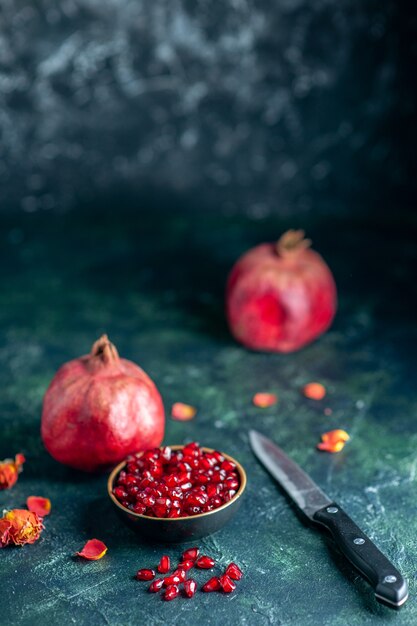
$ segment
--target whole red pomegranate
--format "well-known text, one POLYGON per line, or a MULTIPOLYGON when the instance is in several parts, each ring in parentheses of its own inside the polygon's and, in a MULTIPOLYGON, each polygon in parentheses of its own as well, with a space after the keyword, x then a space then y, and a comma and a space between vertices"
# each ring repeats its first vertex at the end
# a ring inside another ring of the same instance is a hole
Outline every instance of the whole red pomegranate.
POLYGON ((104 334, 93 346, 90 354, 68 362, 60 368, 49 385, 44 398, 41 429, 41 434, 45 447, 57 461, 78 469, 89 471, 103 469, 120 461, 132 452, 159 446, 163 440, 165 420, 162 399, 154 383, 144 371, 133 362, 120 358, 114 346, 104 334))
POLYGON ((304 231, 289 230, 275 243, 264 243, 250 250, 239 259, 232 269, 228 279, 226 297, 226 307, 228 320, 231 332, 237 340, 249 348, 256 350, 287 353, 298 350, 315 339, 329 327, 335 315, 337 304, 336 286, 331 271, 319 254, 310 249, 311 241, 304 238, 304 231))

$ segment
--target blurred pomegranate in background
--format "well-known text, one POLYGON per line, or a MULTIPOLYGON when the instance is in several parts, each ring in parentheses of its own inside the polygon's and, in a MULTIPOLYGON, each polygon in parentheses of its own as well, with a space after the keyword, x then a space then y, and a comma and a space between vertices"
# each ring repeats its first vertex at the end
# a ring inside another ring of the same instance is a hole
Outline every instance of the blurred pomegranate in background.
POLYGON ((90 354, 68 362, 60 368, 49 385, 44 398, 41 431, 43 442, 48 451, 57 461, 75 468, 87 471, 103 469, 120 461, 132 452, 159 446, 164 436, 165 416, 161 397, 154 383, 144 371, 131 361, 120 358, 114 346, 104 334, 93 346, 90 354))
POLYGON ((240 257, 232 269, 228 279, 226 294, 226 311, 230 329, 236 340, 247 347, 255 350, 287 353, 298 350, 311 342, 328 329, 334 317, 337 306, 337 296, 334 278, 329 268, 320 255, 310 248, 311 240, 305 239, 303 230, 289 230, 275 243, 266 243, 255 247, 240 257))

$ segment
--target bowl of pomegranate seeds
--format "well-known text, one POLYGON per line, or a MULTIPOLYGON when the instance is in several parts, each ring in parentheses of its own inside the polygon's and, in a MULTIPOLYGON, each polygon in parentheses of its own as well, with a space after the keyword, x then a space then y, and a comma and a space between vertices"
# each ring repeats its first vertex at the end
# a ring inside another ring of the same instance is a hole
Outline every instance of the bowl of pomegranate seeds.
POLYGON ((174 542, 203 537, 217 531, 227 523, 237 511, 241 503, 241 498, 246 486, 246 475, 244 469, 235 459, 224 453, 209 448, 201 447, 197 443, 193 442, 182 446, 154 448, 130 455, 111 472, 108 481, 108 493, 117 510, 124 520, 140 534, 164 542, 174 542))

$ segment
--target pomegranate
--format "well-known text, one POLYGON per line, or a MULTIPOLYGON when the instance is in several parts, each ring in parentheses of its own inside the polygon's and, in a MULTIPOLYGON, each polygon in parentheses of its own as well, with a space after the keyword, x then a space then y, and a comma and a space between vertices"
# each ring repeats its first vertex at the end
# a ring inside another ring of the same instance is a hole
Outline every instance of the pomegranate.
POLYGON ((336 286, 331 271, 318 253, 310 249, 311 241, 304 238, 304 231, 289 230, 275 243, 264 243, 250 250, 239 259, 232 269, 228 279, 226 294, 226 310, 230 329, 236 340, 250 349, 286 353, 298 350, 311 342, 328 329, 335 315, 337 304, 336 286))
POLYGON ((156 386, 145 372, 133 362, 120 358, 114 346, 104 334, 93 346, 90 354, 68 362, 60 368, 49 385, 44 398, 41 431, 43 441, 46 448, 57 461, 81 470, 92 471, 105 468, 122 460, 129 453, 160 445, 163 438, 165 421, 163 404, 156 386))

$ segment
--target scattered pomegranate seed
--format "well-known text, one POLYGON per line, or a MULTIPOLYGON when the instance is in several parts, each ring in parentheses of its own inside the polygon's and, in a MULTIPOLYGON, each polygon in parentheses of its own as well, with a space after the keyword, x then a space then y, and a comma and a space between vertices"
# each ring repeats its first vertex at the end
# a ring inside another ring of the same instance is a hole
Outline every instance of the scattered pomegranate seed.
POLYGON ((178 596, 179 594, 179 589, 177 585, 175 584, 171 584, 173 585, 168 586, 165 592, 164 596, 164 600, 168 601, 172 600, 178 596))
POLYGON ((233 581, 227 574, 223 574, 223 575, 219 577, 219 583, 224 593, 230 593, 236 589, 236 585, 233 581))
MULTIPOLYGON (((190 516, 211 511, 221 506, 235 496, 240 484, 240 478, 235 463, 228 460, 218 451, 204 452, 197 443, 193 442, 174 452, 170 447, 155 448, 127 456, 126 466, 119 474, 115 483, 113 494, 122 505, 135 513, 158 518, 176 518, 190 516)), ((184 562, 190 558, 183 558, 184 562)))
POLYGON ((169 571, 170 567, 170 560, 168 556, 164 554, 161 558, 157 568, 158 572, 162 573, 166 573, 169 571))
POLYGON ((227 567, 225 573, 227 575, 232 579, 235 580, 240 580, 244 574, 236 564, 232 562, 227 567))
MULTIPOLYGON (((155 593, 165 587, 164 600, 171 600, 178 596, 180 592, 179 587, 183 583, 184 596, 190 598, 195 595, 197 588, 197 583, 193 578, 186 579, 187 571, 195 566, 202 569, 209 569, 215 565, 214 559, 206 555, 199 556, 199 550, 196 546, 183 551, 182 559, 177 568, 171 575, 153 580, 147 589, 151 593, 155 593)), ((221 591, 227 594, 232 592, 237 588, 234 581, 242 579, 243 573, 236 563, 230 562, 221 576, 212 576, 202 587, 202 591, 207 592, 221 591)), ((155 576, 155 570, 145 568, 137 571, 136 579, 146 581, 152 580, 155 576)), ((160 573, 164 573, 168 572, 171 565, 169 555, 162 555, 157 569, 160 573)))
POLYGON ((210 578, 202 587, 202 591, 207 592, 211 592, 216 591, 220 589, 220 583, 218 578, 214 576, 214 577, 210 578))
POLYGON ((214 559, 208 556, 204 555, 197 559, 197 560, 195 564, 198 568, 203 569, 209 569, 213 567, 215 563, 214 559))
POLYGON ((155 579, 150 585, 148 589, 149 592, 154 593, 158 592, 163 586, 164 580, 164 579, 160 578, 162 579, 155 579))
POLYGON ((152 580, 155 576, 155 571, 151 569, 139 569, 136 575, 136 579, 138 580, 147 581, 152 580))
POLYGON ((197 558, 199 554, 199 550, 197 547, 193 547, 183 552, 182 557, 182 561, 193 560, 197 559, 197 558))
POLYGON ((178 569, 182 569, 186 571, 190 570, 194 565, 194 561, 192 560, 187 560, 180 562, 178 566, 178 569))
POLYGON ((195 580, 193 579, 189 579, 184 582, 184 592, 186 596, 186 597, 191 598, 195 593, 197 589, 197 584, 195 580))
POLYGON ((182 569, 177 569, 169 576, 164 579, 164 586, 169 587, 167 586, 178 584, 184 581, 186 577, 186 571, 182 569))

